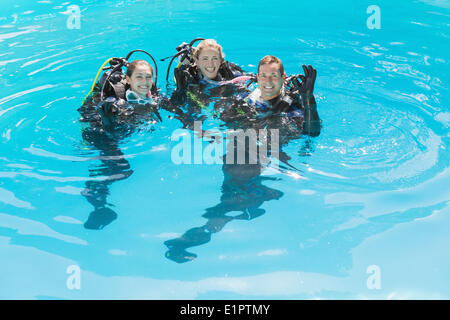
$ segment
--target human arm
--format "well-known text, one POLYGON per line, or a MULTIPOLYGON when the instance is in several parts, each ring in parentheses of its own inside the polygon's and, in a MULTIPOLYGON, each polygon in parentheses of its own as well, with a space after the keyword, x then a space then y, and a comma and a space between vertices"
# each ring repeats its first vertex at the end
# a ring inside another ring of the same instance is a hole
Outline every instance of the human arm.
POLYGON ((190 65, 182 64, 175 68, 174 73, 174 75, 177 87, 177 91, 182 92, 183 92, 187 89, 188 85, 194 83, 195 81, 195 77, 196 71, 194 66, 190 65))
POLYGON ((116 121, 117 117, 120 112, 121 108, 123 108, 126 103, 123 99, 117 99, 113 97, 109 97, 104 100, 99 102, 97 106, 97 110, 101 117, 104 128, 109 128, 113 127, 116 121))
POLYGON ((303 64, 304 75, 297 76, 301 79, 300 83, 297 78, 293 78, 292 82, 296 91, 298 92, 299 102, 302 107, 304 115, 303 126, 303 133, 313 137, 320 135, 321 123, 319 115, 317 109, 315 98, 313 93, 317 72, 311 65, 307 66, 303 64))

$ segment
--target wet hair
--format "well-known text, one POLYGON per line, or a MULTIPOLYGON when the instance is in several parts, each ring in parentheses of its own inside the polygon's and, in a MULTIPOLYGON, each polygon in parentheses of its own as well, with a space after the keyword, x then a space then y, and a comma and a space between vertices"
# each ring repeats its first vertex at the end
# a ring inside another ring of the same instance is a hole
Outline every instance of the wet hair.
POLYGON ((224 60, 225 54, 224 54, 221 46, 213 39, 206 39, 202 41, 201 41, 198 46, 194 49, 193 56, 198 60, 201 50, 205 49, 210 48, 218 50, 222 61, 224 60))
POLYGON ((281 60, 278 58, 274 56, 270 55, 267 55, 261 59, 258 66, 258 75, 261 66, 266 64, 277 63, 279 66, 279 70, 282 77, 284 74, 284 68, 281 60))
POLYGON ((153 77, 153 69, 152 67, 147 61, 143 60, 135 60, 133 61, 127 65, 127 69, 126 76, 131 77, 133 73, 137 66, 146 66, 150 68, 153 77))

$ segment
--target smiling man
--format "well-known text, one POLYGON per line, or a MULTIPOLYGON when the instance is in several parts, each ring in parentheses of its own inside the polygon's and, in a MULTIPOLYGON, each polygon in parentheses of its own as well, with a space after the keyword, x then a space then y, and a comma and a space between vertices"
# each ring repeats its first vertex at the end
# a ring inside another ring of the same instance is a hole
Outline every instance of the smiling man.
POLYGON ((258 67, 257 80, 261 94, 261 97, 266 100, 270 100, 275 98, 280 95, 283 88, 283 84, 286 77, 283 66, 280 59, 273 56, 265 56, 260 62, 258 67))
POLYGON ((278 58, 271 55, 267 55, 260 60, 258 67, 257 79, 258 87, 244 99, 254 110, 257 114, 259 118, 264 117, 282 116, 294 121, 301 128, 303 133, 312 136, 318 136, 320 133, 320 120, 317 109, 313 92, 316 75, 316 70, 311 66, 303 65, 304 75, 286 77, 282 61, 278 58))

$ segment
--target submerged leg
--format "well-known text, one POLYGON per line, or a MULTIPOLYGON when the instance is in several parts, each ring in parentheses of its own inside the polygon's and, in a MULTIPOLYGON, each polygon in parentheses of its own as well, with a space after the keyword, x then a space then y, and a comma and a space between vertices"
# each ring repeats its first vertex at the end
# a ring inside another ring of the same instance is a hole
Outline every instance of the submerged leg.
POLYGON ((89 180, 85 184, 85 188, 81 193, 94 208, 84 226, 87 229, 93 229, 97 230, 105 227, 117 218, 117 214, 114 210, 107 206, 112 206, 106 201, 109 194, 109 188, 112 183, 128 178, 133 172, 130 167, 129 162, 125 159, 124 155, 118 146, 118 141, 101 132, 95 131, 84 131, 83 138, 89 143, 100 150, 100 158, 101 164, 89 170, 89 176, 96 179, 89 180))

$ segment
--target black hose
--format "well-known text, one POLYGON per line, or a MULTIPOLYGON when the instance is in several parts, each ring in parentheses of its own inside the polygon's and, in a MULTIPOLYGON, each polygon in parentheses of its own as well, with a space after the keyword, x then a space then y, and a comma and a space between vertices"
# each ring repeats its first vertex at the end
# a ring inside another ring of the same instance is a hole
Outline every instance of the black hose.
POLYGON ((203 38, 196 38, 192 40, 189 44, 190 47, 192 47, 192 45, 196 42, 200 40, 206 40, 203 38))
POLYGON ((132 54, 136 52, 142 52, 146 54, 152 59, 155 66, 155 78, 154 85, 157 89, 158 70, 158 68, 155 60, 152 55, 147 52, 147 51, 139 49, 135 50, 134 50, 130 52, 129 52, 125 59, 127 61, 132 54))
POLYGON ((173 56, 169 64, 167 71, 166 78, 166 82, 168 82, 169 75, 170 71, 171 64, 173 63, 174 59, 182 54, 186 53, 188 50, 189 49, 185 49, 183 50, 182 50, 173 56))
POLYGON ((114 58, 120 61, 119 62, 116 66, 112 67, 107 67, 102 70, 106 70, 112 68, 111 72, 109 73, 104 82, 102 86, 101 92, 101 96, 100 97, 102 101, 104 98, 104 90, 106 83, 108 83, 109 79, 113 74, 124 66, 128 63, 128 60, 133 53, 138 52, 142 52, 146 54, 152 59, 155 66, 155 78, 154 87, 157 88, 157 85, 158 71, 156 62, 152 55, 147 52, 147 51, 139 49, 137 49, 128 53, 128 55, 124 58, 114 58))
MULTIPOLYGON (((169 64, 166 76, 166 82, 168 82, 170 70, 170 68, 172 64, 174 59, 182 54, 186 54, 187 53, 191 50, 194 43, 201 40, 205 40, 206 39, 202 38, 199 37, 192 40, 185 49, 183 49, 173 56, 169 64)), ((163 60, 169 58, 169 57, 165 58, 160 60, 163 60)), ((184 58, 180 60, 183 61, 184 59, 184 58)))

